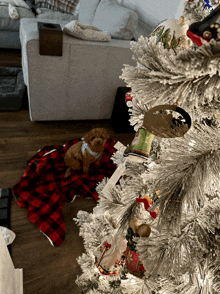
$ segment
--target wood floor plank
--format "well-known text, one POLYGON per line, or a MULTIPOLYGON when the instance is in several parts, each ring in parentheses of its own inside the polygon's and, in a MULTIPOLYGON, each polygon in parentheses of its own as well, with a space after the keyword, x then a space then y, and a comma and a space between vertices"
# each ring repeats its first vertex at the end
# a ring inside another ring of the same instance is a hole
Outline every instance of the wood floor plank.
POLYGON ((22 152, 20 153, 14 153, 0 154, 1 170, 7 171, 11 171, 12 168, 14 170, 12 171, 24 169, 26 168, 29 155, 30 154, 22 152))
MULTIPOLYGON (((20 170, 0 171, 0 187, 4 189, 11 188, 20 180, 23 175, 25 170, 24 169, 20 170)), ((1 163, 0 165, 1 167, 1 163)))

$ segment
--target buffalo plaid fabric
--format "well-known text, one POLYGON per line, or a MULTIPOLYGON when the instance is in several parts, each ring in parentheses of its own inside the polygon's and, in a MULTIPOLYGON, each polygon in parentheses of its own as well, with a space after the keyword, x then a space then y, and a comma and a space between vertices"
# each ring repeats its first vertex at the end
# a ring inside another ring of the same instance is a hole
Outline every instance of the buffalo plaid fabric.
POLYGON ((109 139, 105 145, 103 156, 98 167, 93 164, 90 165, 90 169, 88 174, 85 174, 81 171, 73 171, 71 176, 65 180, 64 175, 66 169, 64 161, 64 156, 69 147, 80 140, 72 140, 63 146, 46 146, 28 161, 28 166, 21 180, 14 186, 12 190, 18 205, 24 208, 28 208, 28 216, 31 222, 35 224, 48 238, 54 246, 58 246, 64 241, 65 235, 65 225, 62 212, 62 208, 65 203, 71 202, 75 195, 81 195, 81 197, 93 197, 98 200, 98 194, 96 190, 97 183, 103 180, 104 176, 110 178, 116 167, 110 158, 115 151, 114 146, 115 143, 113 139, 109 139))
POLYGON ((48 8, 52 10, 64 13, 73 14, 77 13, 76 12, 76 7, 79 1, 80 0, 35 0, 35 7, 38 8, 48 8))

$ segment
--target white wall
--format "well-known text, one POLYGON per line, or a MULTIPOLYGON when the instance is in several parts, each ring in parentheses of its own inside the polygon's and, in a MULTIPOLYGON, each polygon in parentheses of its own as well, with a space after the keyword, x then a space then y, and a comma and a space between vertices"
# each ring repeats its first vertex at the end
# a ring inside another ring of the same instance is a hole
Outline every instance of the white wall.
POLYGON ((183 9, 183 3, 187 0, 117 0, 121 5, 127 8, 134 10, 138 13, 139 18, 138 29, 138 36, 143 35, 148 36, 156 25, 165 20, 169 18, 178 18, 182 15, 183 9))
POLYGON ((183 7, 183 2, 184 4, 185 0, 118 0, 122 5, 123 6, 137 11, 140 17, 143 21, 151 21, 155 23, 156 26, 159 22, 160 22, 168 18, 176 18, 177 10, 181 17, 181 7, 183 7))
POLYGON ((143 20, 148 20, 148 16, 149 17, 153 20, 161 22, 162 21, 168 18, 176 18, 175 15, 182 9, 178 6, 182 7, 185 0, 119 0, 122 4, 124 6, 129 8, 130 7, 131 9, 136 8, 135 10, 139 10, 138 11, 140 15, 143 20))
POLYGON ((186 0, 180 0, 179 3, 179 4, 176 15, 175 16, 176 19, 179 19, 180 15, 181 17, 184 9, 184 2, 185 4, 186 0))

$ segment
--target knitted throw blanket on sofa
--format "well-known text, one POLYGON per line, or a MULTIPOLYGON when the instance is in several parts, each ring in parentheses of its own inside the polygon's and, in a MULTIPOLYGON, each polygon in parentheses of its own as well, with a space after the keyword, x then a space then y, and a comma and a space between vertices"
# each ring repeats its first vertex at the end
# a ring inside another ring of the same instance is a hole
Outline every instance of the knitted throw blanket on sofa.
POLYGON ((52 10, 61 12, 70 14, 74 14, 77 5, 79 1, 80 0, 35 0, 36 9, 37 8, 47 8, 52 9, 52 10))

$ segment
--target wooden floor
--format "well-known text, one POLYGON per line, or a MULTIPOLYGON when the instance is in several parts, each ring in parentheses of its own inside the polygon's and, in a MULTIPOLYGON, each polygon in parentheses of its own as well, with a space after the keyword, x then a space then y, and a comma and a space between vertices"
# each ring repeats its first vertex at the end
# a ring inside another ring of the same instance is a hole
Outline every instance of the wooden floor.
MULTIPOLYGON (((24 294, 77 294, 81 293, 75 283, 76 277, 82 273, 75 259, 83 254, 84 248, 82 239, 79 235, 79 230, 72 218, 76 216, 79 210, 91 212, 96 204, 95 199, 88 199, 78 198, 72 203, 66 204, 63 210, 64 218, 66 226, 66 240, 58 247, 53 247, 48 240, 39 230, 36 226, 29 221, 27 214, 27 210, 18 206, 13 197, 11 209, 11 229, 16 233, 16 238, 12 245, 12 259, 16 268, 23 268, 24 280, 24 294)), ((81 138, 84 133, 95 127, 104 127, 108 129, 112 138, 126 145, 130 143, 134 136, 132 133, 126 134, 116 134, 111 126, 110 121, 83 121, 49 122, 31 122, 29 118, 29 114, 28 110, 22 110, 18 112, 0 112, 0 188, 11 188, 19 181, 23 174, 26 167, 26 161, 40 149, 46 145, 62 145, 74 138, 81 138)))

